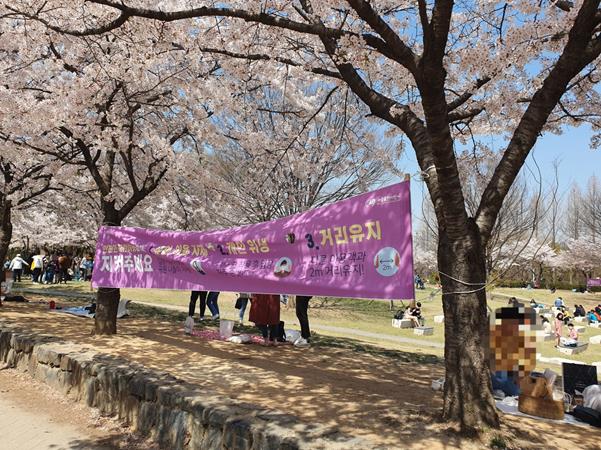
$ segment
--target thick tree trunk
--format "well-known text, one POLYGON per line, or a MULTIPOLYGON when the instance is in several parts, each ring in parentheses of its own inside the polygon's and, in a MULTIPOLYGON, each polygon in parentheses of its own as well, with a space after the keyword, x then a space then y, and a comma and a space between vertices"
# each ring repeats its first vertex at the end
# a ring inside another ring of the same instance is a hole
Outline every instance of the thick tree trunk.
POLYGON ((94 334, 99 335, 111 335, 117 333, 117 312, 120 299, 120 289, 116 288, 99 288, 97 294, 97 304, 95 316, 95 325, 94 334))
POLYGON ((474 284, 486 282, 486 267, 484 250, 475 224, 471 223, 469 235, 460 240, 451 241, 442 230, 439 236, 438 260, 443 290, 443 305, 445 321, 445 360, 446 378, 444 392, 443 419, 453 421, 458 421, 463 431, 473 431, 484 426, 498 427, 499 422, 491 387, 488 344, 489 324, 487 316, 486 295, 485 290, 474 284), (474 285, 465 284, 455 280, 460 280, 474 285))
POLYGON ((0 262, 1 266, 0 275, 0 282, 5 281, 5 271, 3 267, 12 237, 13 228, 12 223, 12 204, 8 200, 0 202, 0 262))
MULTIPOLYGON (((99 288, 97 294, 94 335, 111 335, 117 333, 117 312, 120 299, 120 289, 116 288, 99 288)), ((104 207, 104 217, 103 224, 113 226, 118 226, 122 223, 118 212, 110 204, 104 207)), ((95 271, 101 266, 101 261, 95 261, 95 271)))

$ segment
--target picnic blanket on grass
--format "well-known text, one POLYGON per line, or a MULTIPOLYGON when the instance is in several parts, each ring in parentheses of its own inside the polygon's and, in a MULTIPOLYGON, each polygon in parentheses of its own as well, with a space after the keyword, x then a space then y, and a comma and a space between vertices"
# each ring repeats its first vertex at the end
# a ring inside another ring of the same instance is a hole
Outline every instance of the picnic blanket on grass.
POLYGON ((504 413, 512 415, 525 417, 537 420, 541 420, 553 423, 564 423, 584 427, 593 427, 590 425, 585 423, 578 420, 573 416, 569 414, 565 414, 564 420, 556 420, 543 418, 522 413, 518 409, 517 398, 514 404, 508 404, 503 402, 503 400, 496 400, 496 407, 504 413))
MULTIPOLYGON (((190 334, 193 336, 199 337, 206 340, 214 340, 227 341, 227 339, 222 339, 219 330, 193 330, 190 334)), ((247 335, 251 338, 249 343, 254 343, 259 344, 263 343, 263 337, 256 335, 247 335)))
POLYGON ((80 307, 73 307, 61 309, 52 310, 51 312, 57 313, 61 313, 73 315, 81 317, 93 318, 95 317, 95 313, 91 313, 89 310, 82 306, 80 307))
MULTIPOLYGON (((95 317, 95 313, 91 313, 88 308, 92 305, 88 305, 86 306, 72 307, 61 309, 52 310, 51 312, 68 314, 78 316, 80 317, 93 318, 95 317)), ((130 315, 127 307, 129 306, 130 300, 120 300, 117 313, 117 320, 130 315)))

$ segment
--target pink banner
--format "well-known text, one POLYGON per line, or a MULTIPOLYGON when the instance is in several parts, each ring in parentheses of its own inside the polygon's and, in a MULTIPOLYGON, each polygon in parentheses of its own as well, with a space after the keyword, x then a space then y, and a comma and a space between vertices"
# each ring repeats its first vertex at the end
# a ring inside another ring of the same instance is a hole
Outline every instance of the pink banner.
POLYGON ((591 279, 587 279, 587 287, 601 287, 601 278, 593 278, 591 279))
POLYGON ((414 298, 409 181, 407 181, 306 212, 268 222, 216 231, 202 232, 176 232, 123 227, 100 227, 93 276, 93 287, 117 287, 223 291, 387 299, 414 298))

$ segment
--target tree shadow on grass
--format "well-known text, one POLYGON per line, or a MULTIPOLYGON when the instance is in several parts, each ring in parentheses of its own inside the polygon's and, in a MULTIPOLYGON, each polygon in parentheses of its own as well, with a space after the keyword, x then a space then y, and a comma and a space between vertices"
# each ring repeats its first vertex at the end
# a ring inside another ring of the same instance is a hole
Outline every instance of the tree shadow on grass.
MULTIPOLYGON (((317 348, 322 347, 340 349, 369 355, 385 357, 408 363, 429 364, 443 364, 443 359, 435 355, 415 353, 411 352, 396 350, 390 350, 366 344, 362 341, 350 338, 335 337, 318 334, 313 331, 312 340, 312 345, 317 348)), ((137 304, 133 304, 130 308, 136 316, 159 321, 165 321, 182 324, 188 316, 183 312, 168 310, 158 307, 137 304)), ((218 322, 208 320, 197 323, 195 327, 200 330, 213 328, 218 326, 218 322)), ((257 328, 253 326, 244 325, 236 327, 241 333, 257 334, 257 328)))

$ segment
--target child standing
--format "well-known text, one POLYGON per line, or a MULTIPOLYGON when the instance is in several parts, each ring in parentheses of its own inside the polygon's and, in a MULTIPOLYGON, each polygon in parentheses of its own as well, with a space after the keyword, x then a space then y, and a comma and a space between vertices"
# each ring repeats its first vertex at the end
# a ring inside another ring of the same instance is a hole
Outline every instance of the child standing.
POLYGON ((560 344, 560 340, 562 336, 562 331, 564 316, 562 313, 558 313, 554 321, 556 341, 556 346, 557 348, 560 344))

